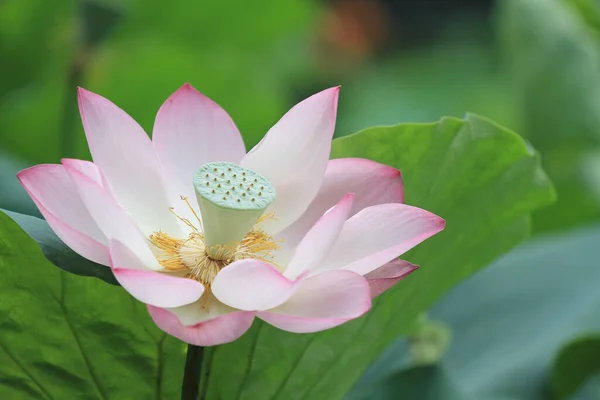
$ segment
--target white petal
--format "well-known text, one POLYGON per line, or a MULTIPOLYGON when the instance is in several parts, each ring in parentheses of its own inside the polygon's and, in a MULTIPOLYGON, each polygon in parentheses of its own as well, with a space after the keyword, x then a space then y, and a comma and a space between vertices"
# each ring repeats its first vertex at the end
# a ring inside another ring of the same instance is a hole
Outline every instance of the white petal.
POLYGON ((290 298, 301 281, 292 281, 283 276, 273 265, 257 259, 244 259, 235 262, 223 268, 212 283, 211 288, 215 297, 228 306, 247 311, 262 310, 272 308, 284 302, 290 298))
POLYGON ((346 194, 339 203, 326 212, 315 224, 308 232, 297 247, 294 254, 285 271, 284 275, 290 279, 295 279, 304 272, 316 268, 325 258, 338 238, 342 228, 349 215, 354 199, 354 194, 346 194))
POLYGON ((133 252, 120 242, 113 239, 110 243, 110 254, 112 271, 119 284, 136 299, 147 304, 158 307, 177 307, 192 303, 198 300, 204 292, 204 286, 197 281, 185 278, 161 273, 156 271, 148 270, 144 264, 133 252))
POLYGON ((78 170, 64 166, 76 188, 78 193, 91 216, 104 235, 109 239, 115 239, 121 242, 135 253, 149 269, 159 270, 163 269, 156 260, 149 247, 149 243, 128 214, 115 201, 108 193, 93 180, 78 170))
POLYGON ((287 331, 301 333, 314 332, 332 328, 350 320, 359 317, 369 310, 371 306, 371 294, 369 285, 363 277, 350 271, 328 271, 305 280, 293 296, 284 304, 268 311, 257 313, 257 316, 270 324, 287 331))
POLYGON ((277 194, 276 200, 267 211, 275 214, 276 219, 264 221, 263 228, 272 233, 277 233, 297 219, 306 209, 315 196, 321 184, 329 157, 335 125, 339 87, 335 87, 323 91, 312 96, 293 107, 276 125, 271 128, 261 142, 247 154, 242 161, 242 166, 249 168, 265 176, 275 187, 277 194))
POLYGON ((241 135, 231 118, 219 105, 200 93, 189 84, 185 84, 171 96, 166 101, 161 107, 156 117, 153 132, 153 143, 170 182, 177 186, 180 193, 191 199, 195 198, 192 181, 194 172, 203 164, 214 161, 226 161, 239 164, 245 154, 245 148, 241 135))
POLYGON ((89 146, 94 162, 103 172, 115 193, 116 199, 134 218, 146 234, 160 229, 176 237, 182 232, 177 220, 170 212, 172 194, 168 193, 163 178, 159 160, 149 138, 140 126, 127 114, 105 98, 80 88, 78 94, 81 115, 89 146))
POLYGON ((353 193, 355 196, 350 216, 367 207, 379 204, 394 203, 403 203, 403 190, 401 173, 396 169, 367 159, 351 158, 329 160, 322 184, 316 196, 307 209, 297 220, 278 235, 284 239, 283 247, 295 248, 306 233, 323 214, 327 210, 338 202, 341 197, 347 193, 353 193))

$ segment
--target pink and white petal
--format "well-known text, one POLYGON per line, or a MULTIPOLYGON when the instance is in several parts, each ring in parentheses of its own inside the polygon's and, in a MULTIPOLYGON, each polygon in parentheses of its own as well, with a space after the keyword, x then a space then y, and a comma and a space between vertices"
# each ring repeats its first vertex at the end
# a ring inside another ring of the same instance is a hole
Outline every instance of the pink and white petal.
POLYGON ((156 260, 150 249, 145 237, 133 221, 128 213, 116 203, 114 199, 99 185, 93 180, 78 170, 65 166, 64 168, 68 173, 83 203, 96 223, 98 227, 108 239, 115 239, 121 242, 135 253, 148 269, 157 270, 163 269, 156 260))
POLYGON ((89 161, 81 160, 77 159, 61 158, 61 164, 70 168, 75 169, 82 173, 99 185, 103 186, 104 184, 101 173, 98 167, 93 163, 89 161))
POLYGON ((112 271, 119 284, 136 299, 144 303, 157 307, 177 307, 192 303, 198 300, 204 292, 204 288, 202 284, 194 280, 168 275, 147 269, 143 262, 130 250, 122 243, 113 239, 110 243, 110 255, 112 271))
POLYGON ((107 99, 79 87, 78 94, 80 111, 87 139, 94 162, 105 175, 118 201, 138 222, 146 234, 160 229, 172 235, 177 235, 182 232, 179 223, 169 210, 172 205, 170 201, 172 197, 165 184, 160 162, 149 138, 140 126, 127 114, 107 99))
POLYGON ((320 92, 299 103, 284 115, 277 124, 270 129, 261 142, 250 151, 243 159, 241 165, 262 174, 275 186, 277 197, 274 203, 267 210, 274 213, 276 218, 263 222, 263 228, 274 234, 293 223, 306 209, 315 196, 321 184, 329 158, 336 118, 339 87, 334 87, 320 92))
POLYGON ((320 262, 324 260, 337 240, 346 220, 347 220, 354 200, 354 194, 346 194, 340 201, 323 215, 308 232, 299 244, 285 271, 284 275, 289 279, 295 279, 304 272, 316 268, 320 262))
POLYGON ((266 262, 255 259, 242 259, 227 266, 220 271, 211 285, 211 291, 218 300, 231 307, 246 311, 270 309, 288 300, 297 288, 303 276, 294 281, 287 278, 272 265, 266 262))
POLYGON ((349 219, 344 226, 338 240, 327 258, 323 263, 323 270, 347 269, 364 275, 393 260, 423 241, 444 229, 445 221, 438 216, 423 209, 402 204, 384 204, 365 208, 349 219))
POLYGON ((93 219, 79 196, 76 188, 65 169, 62 165, 49 164, 35 166, 19 172, 17 176, 20 181, 52 229, 66 245, 82 256, 95 262, 105 265, 109 265, 108 249, 107 247, 108 241, 93 219))
POLYGON ((70 168, 78 170, 87 176, 99 185, 106 191, 114 198, 117 198, 109 183, 106 177, 98 167, 94 163, 87 161, 75 159, 62 158, 61 161, 62 165, 66 166, 70 168))
POLYGON ((401 173, 397 169, 370 160, 357 158, 342 158, 329 161, 322 184, 317 194, 306 210, 298 220, 281 232, 280 236, 285 238, 284 247, 295 247, 323 213, 331 207, 346 193, 355 193, 355 198, 349 217, 366 207, 379 204, 394 203, 403 203, 403 189, 401 173))
POLYGON ((306 279, 291 298, 286 303, 267 311, 256 313, 259 318, 276 327, 290 332, 303 333, 315 332, 331 328, 353 319, 358 318, 369 310, 371 306, 371 297, 369 285, 363 277, 351 271, 329 271, 306 279))
POLYGON ((397 259, 386 264, 372 271, 364 276, 368 281, 371 291, 371 296, 375 298, 395 285, 417 269, 420 267, 403 260, 397 259))
POLYGON ((170 182, 177 185, 180 194, 186 195, 191 199, 195 198, 192 181, 194 172, 202 165, 208 162, 219 161, 226 161, 239 164, 246 152, 243 140, 235 124, 227 112, 209 98, 200 93, 189 84, 185 84, 166 100, 158 112, 153 129, 153 143, 170 182))
POLYGON ((255 314, 251 312, 240 311, 229 308, 221 304, 211 297, 208 308, 203 308, 202 297, 199 301, 185 306, 167 309, 149 306, 147 308, 153 320, 161 330, 187 343, 199 346, 213 346, 231 342, 239 338, 251 327, 255 314))

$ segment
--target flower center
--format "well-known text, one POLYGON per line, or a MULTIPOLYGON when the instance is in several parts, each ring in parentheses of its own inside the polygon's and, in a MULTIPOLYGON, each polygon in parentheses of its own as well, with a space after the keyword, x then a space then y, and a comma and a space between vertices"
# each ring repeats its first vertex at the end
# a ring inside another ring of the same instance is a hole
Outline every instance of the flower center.
POLYGON ((195 174, 193 182, 202 219, 195 213, 187 198, 182 197, 202 227, 203 232, 190 221, 175 214, 182 222, 193 230, 185 239, 174 238, 161 231, 152 233, 149 238, 155 250, 157 260, 166 270, 174 272, 187 272, 186 277, 199 281, 208 289, 220 270, 227 265, 235 261, 246 258, 253 258, 271 262, 273 258, 272 252, 279 247, 270 235, 253 226, 266 219, 273 218, 273 213, 265 213, 265 209, 275 200, 275 189, 266 178, 255 172, 237 165, 225 162, 214 162, 203 165, 195 174))

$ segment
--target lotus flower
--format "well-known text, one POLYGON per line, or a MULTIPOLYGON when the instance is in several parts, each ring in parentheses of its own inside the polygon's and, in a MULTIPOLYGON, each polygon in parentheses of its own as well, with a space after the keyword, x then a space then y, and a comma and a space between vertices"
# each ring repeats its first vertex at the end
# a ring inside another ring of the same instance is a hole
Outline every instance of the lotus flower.
POLYGON ((329 159, 336 117, 339 88, 329 88, 297 104, 272 127, 259 144, 247 153, 237 126, 223 109, 188 85, 184 85, 163 104, 156 117, 152 140, 132 118, 107 99, 80 88, 78 94, 81 117, 94 162, 63 158, 61 165, 38 165, 18 173, 19 179, 55 233, 80 256, 109 267, 122 287, 146 306, 153 320, 162 330, 186 342, 204 347, 233 341, 249 329, 255 317, 283 330, 300 333, 326 330, 363 315, 371 308, 371 300, 417 268, 397 257, 444 228, 444 221, 433 213, 403 204, 403 189, 399 170, 364 159, 329 159))

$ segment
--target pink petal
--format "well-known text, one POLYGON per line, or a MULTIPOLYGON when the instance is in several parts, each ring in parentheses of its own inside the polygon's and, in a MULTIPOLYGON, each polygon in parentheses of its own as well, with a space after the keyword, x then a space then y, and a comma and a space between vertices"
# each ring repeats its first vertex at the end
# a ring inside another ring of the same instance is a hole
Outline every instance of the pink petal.
POLYGON ((126 246, 134 251, 137 256, 141 259, 148 269, 162 270, 152 253, 144 236, 136 225, 126 211, 122 209, 108 193, 96 182, 78 170, 65 165, 65 168, 87 210, 103 234, 109 239, 115 239, 120 241, 126 246))
POLYGON ((312 96, 293 107, 276 125, 271 128, 261 142, 248 153, 242 161, 242 166, 250 168, 263 175, 274 185, 277 193, 276 201, 267 210, 275 214, 276 219, 264 222, 264 228, 272 233, 277 233, 297 219, 306 209, 315 196, 321 184, 330 154, 331 142, 335 126, 339 86, 322 91, 312 96))
POLYGON ((189 84, 185 84, 166 100, 157 114, 153 131, 153 143, 162 163, 170 182, 177 186, 180 193, 186 195, 191 199, 195 198, 192 182, 194 172, 203 164, 214 161, 226 161, 239 164, 245 154, 245 145, 237 128, 229 115, 218 105, 210 99, 200 93, 189 84))
POLYGON ((122 243, 116 240, 110 240, 110 255, 112 271, 119 284, 136 299, 146 304, 158 307, 177 307, 192 303, 199 299, 205 291, 202 284, 194 280, 168 275, 154 271, 148 270, 142 261, 122 243))
POLYGON ((287 267, 284 275, 290 279, 296 279, 302 272, 315 268, 326 257, 337 240, 344 224, 348 217, 353 204, 354 194, 347 194, 333 207, 322 216, 308 232, 296 248, 295 253, 287 267))
POLYGON ((34 166, 20 172, 17 176, 23 186, 31 197, 50 226, 63 242, 80 255, 95 262, 105 265, 109 265, 108 248, 107 249, 108 240, 96 224, 79 196, 76 187, 71 180, 64 167, 60 165, 51 164, 34 166))
POLYGON ((287 331, 299 333, 315 332, 331 328, 361 316, 371 308, 371 298, 369 285, 363 277, 350 271, 328 271, 312 277, 304 281, 293 296, 285 303, 271 310, 257 313, 257 316, 270 324, 287 331))
MULTIPOLYGON (((214 346, 234 341, 243 335, 250 327, 254 319, 254 313, 250 312, 243 312, 235 311, 220 315, 211 319, 206 319, 189 326, 183 324, 175 314, 176 310, 183 309, 191 309, 190 305, 168 310, 166 309, 154 307, 149 305, 147 308, 153 320, 160 329, 173 336, 187 343, 199 346, 214 346)), ((201 309, 200 302, 192 303, 197 309, 201 309)))
POLYGON ((322 184, 315 198, 300 218, 279 235, 285 239, 284 246, 295 247, 317 220, 346 193, 354 193, 355 197, 350 216, 367 207, 379 204, 394 203, 403 203, 403 190, 401 174, 397 169, 366 159, 352 158, 343 158, 329 161, 322 184))
POLYGON ((107 99, 80 88, 78 92, 80 111, 89 146, 94 162, 103 172, 115 193, 116 199, 144 228, 147 233, 160 229, 172 235, 180 234, 181 230, 176 218, 169 212, 171 194, 167 192, 159 160, 149 138, 140 126, 127 114, 107 99))
POLYGON ((323 269, 327 270, 336 269, 345 269, 357 272, 362 275, 366 274, 396 258, 421 242, 444 229, 445 221, 434 214, 416 207, 397 203, 378 205, 366 208, 359 212, 348 220, 344 226, 337 242, 326 259, 323 263, 323 269))
POLYGON ((290 280, 283 276, 273 265, 257 259, 244 259, 232 263, 221 270, 211 285, 211 289, 216 298, 228 306, 246 311, 261 310, 272 308, 284 302, 290 298, 300 283, 300 278, 296 281, 290 280))
POLYGON ((372 271, 364 276, 367 280, 370 286, 371 291, 371 295, 373 298, 378 296, 405 278, 419 267, 406 261, 398 259, 390 262, 372 271))

